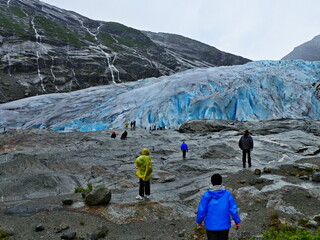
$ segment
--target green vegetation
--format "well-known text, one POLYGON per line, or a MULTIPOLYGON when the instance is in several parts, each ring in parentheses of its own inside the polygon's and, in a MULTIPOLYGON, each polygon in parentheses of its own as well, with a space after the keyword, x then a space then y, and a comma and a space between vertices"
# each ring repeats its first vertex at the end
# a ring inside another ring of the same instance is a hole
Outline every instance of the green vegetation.
POLYGON ((15 15, 21 18, 24 18, 28 16, 23 11, 21 8, 13 6, 10 6, 10 11, 15 15))
POLYGON ((309 221, 308 219, 299 219, 298 221, 298 225, 303 226, 301 227, 306 227, 309 221))
POLYGON ((132 34, 136 35, 137 34, 141 34, 141 32, 133 28, 128 27, 122 24, 114 22, 107 22, 103 24, 105 25, 104 26, 108 28, 110 31, 111 32, 115 34, 121 34, 125 33, 128 34, 132 34))
POLYGON ((319 240, 320 238, 320 231, 319 229, 314 232, 310 230, 305 230, 291 227, 287 226, 281 226, 280 228, 276 228, 272 227, 264 232, 263 235, 263 240, 319 240))
POLYGON ((90 34, 87 32, 86 32, 85 36, 85 40, 90 41, 88 42, 96 43, 96 41, 94 37, 90 34))
POLYGON ((0 240, 4 240, 8 239, 8 237, 12 236, 2 230, 0 230, 0 240))
POLYGON ((112 37, 111 35, 105 32, 99 32, 98 37, 100 41, 103 45, 110 46, 116 43, 116 42, 112 37))
POLYGON ((117 43, 115 39, 109 34, 105 32, 100 32, 98 35, 99 40, 103 45, 108 47, 112 49, 115 52, 119 52, 123 49, 117 45, 117 43))
POLYGON ((35 18, 35 24, 38 29, 39 27, 44 31, 44 35, 50 39, 63 40, 71 44, 80 47, 85 45, 80 41, 85 39, 78 33, 64 26, 58 24, 50 20, 43 17, 37 16, 35 18))
POLYGON ((87 189, 85 189, 81 187, 75 188, 75 193, 89 192, 92 191, 93 188, 92 183, 88 183, 87 185, 87 189))
POLYGON ((126 38, 116 37, 117 41, 121 44, 131 47, 133 47, 142 48, 142 49, 146 47, 146 44, 142 42, 134 41, 132 39, 126 38))
POLYGON ((154 43, 142 33, 138 30, 126 26, 118 23, 112 22, 108 22, 103 24, 102 31, 104 31, 99 34, 103 44, 104 44, 110 47, 110 46, 114 48, 116 43, 117 43, 131 47, 134 47, 144 49, 148 46, 152 45, 154 43), (113 38, 111 36, 112 34, 113 38))
POLYGON ((27 26, 24 24, 16 20, 5 15, 1 13, 0 14, 0 28, 3 28, 7 30, 13 34, 18 35, 22 35, 24 34, 24 30, 27 29, 27 26))
MULTIPOLYGON (((286 225, 281 223, 279 219, 279 215, 276 213, 272 215, 271 216, 271 220, 269 229, 266 230, 263 234, 262 240, 320 240, 320 229, 319 229, 315 231, 309 230, 305 228, 303 229, 291 226, 286 225)), ((309 221, 308 219, 300 219, 297 223, 301 226, 306 226, 309 221)), ((250 240, 254 240, 256 238, 250 238, 250 240)))

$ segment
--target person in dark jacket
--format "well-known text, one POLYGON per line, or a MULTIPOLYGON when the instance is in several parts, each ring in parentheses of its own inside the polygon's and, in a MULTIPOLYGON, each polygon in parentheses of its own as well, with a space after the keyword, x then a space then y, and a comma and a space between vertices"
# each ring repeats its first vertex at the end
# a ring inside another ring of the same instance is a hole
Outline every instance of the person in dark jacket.
POLYGON ((228 240, 229 229, 231 228, 231 223, 230 214, 234 221, 238 230, 241 220, 238 214, 238 210, 236 202, 232 195, 230 191, 226 190, 222 184, 222 178, 220 174, 215 174, 211 176, 211 181, 213 188, 206 191, 202 197, 199 204, 197 213, 196 222, 201 227, 203 220, 205 225, 208 240, 228 240))
POLYGON ((239 143, 239 148, 242 150, 243 154, 242 153, 243 168, 246 168, 246 155, 248 158, 248 163, 249 169, 251 166, 251 156, 250 154, 253 149, 254 145, 252 137, 250 135, 249 130, 245 130, 244 135, 240 138, 239 143))
POLYGON ((115 139, 116 138, 116 134, 117 133, 113 132, 112 131, 111 138, 115 139))
POLYGON ((127 134, 128 134, 126 130, 122 133, 122 134, 120 138, 122 140, 126 140, 127 138, 127 134))
POLYGON ((183 154, 183 158, 186 158, 186 152, 188 152, 188 146, 184 141, 181 145, 181 147, 180 147, 183 154))

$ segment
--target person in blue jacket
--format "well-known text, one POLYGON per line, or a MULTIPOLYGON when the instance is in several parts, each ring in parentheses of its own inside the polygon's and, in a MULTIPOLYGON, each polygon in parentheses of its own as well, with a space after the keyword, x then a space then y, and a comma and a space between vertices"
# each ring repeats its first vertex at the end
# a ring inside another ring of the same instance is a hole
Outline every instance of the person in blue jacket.
POLYGON ((183 141, 184 142, 180 145, 182 146, 180 147, 183 154, 183 158, 186 158, 186 152, 188 152, 188 145, 183 141))
POLYGON ((230 214, 236 225, 236 229, 239 229, 241 220, 238 214, 238 210, 236 202, 232 195, 230 191, 226 190, 222 183, 222 178, 220 174, 215 174, 211 176, 211 181, 213 188, 206 191, 202 197, 199 204, 197 214, 196 221, 200 227, 202 224, 203 220, 205 225, 208 240, 228 240, 229 229, 231 228, 231 223, 230 214))

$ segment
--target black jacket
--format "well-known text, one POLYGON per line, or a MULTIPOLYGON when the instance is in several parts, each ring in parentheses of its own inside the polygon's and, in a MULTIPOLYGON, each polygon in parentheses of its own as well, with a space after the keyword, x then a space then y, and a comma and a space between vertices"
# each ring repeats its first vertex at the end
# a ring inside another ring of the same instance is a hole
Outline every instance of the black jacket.
POLYGON ((252 137, 249 135, 245 136, 245 135, 241 137, 239 141, 239 145, 240 149, 244 150, 248 150, 253 149, 254 146, 252 137))

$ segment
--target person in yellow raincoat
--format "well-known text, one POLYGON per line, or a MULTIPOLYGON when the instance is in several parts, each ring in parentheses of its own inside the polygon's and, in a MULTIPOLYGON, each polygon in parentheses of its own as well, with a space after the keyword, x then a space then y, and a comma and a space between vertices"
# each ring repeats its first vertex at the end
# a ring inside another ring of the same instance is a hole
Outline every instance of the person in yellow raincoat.
POLYGON ((139 178, 139 194, 136 198, 136 199, 141 200, 150 198, 150 179, 152 174, 153 168, 150 155, 150 151, 148 149, 144 148, 142 150, 142 155, 141 155, 135 160, 135 164, 138 169, 136 173, 136 174, 139 178))

